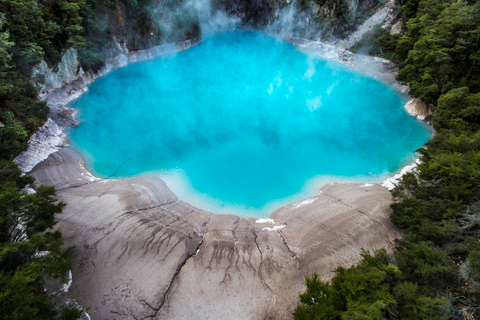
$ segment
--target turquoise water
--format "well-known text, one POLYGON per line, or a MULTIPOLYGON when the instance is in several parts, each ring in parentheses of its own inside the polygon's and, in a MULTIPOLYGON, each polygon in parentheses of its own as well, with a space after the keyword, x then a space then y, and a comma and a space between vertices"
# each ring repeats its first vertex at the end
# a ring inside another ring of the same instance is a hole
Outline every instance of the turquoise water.
POLYGON ((271 210, 288 201, 298 200, 315 194, 319 185, 331 180, 360 180, 366 182, 376 182, 410 162, 416 149, 429 139, 430 134, 426 126, 409 116, 402 108, 405 101, 395 90, 377 81, 333 63, 308 56, 297 51, 291 44, 257 33, 239 31, 217 35, 205 40, 198 46, 178 54, 128 66, 99 79, 89 87, 89 92, 74 103, 74 107, 81 109, 82 124, 71 132, 74 143, 87 157, 91 170, 99 176, 127 177, 149 172, 161 175, 180 198, 207 210, 265 217, 271 210))

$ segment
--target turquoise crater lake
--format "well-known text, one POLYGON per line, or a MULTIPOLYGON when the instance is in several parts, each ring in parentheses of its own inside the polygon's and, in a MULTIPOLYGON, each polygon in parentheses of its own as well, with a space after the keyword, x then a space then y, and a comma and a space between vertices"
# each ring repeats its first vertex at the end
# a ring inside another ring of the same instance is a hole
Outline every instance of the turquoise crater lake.
POLYGON ((411 117, 403 109, 405 99, 394 89, 378 81, 334 63, 303 54, 290 44, 259 33, 237 31, 213 36, 192 49, 143 63, 137 63, 115 71, 93 83, 88 93, 73 103, 73 107, 81 109, 82 124, 70 132, 74 144, 87 158, 90 170, 100 177, 126 177, 147 173, 159 174, 181 199, 206 210, 261 217, 268 215, 273 209, 288 202, 314 195, 322 183, 334 180, 350 180, 376 183, 413 160, 415 150, 424 144, 431 136, 427 126, 411 117))

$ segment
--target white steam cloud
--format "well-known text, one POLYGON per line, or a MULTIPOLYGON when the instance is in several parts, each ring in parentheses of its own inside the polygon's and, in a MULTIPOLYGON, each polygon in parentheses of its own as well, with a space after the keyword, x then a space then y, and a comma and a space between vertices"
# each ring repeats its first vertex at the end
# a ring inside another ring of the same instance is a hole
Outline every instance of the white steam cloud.
POLYGON ((306 104, 308 108, 310 111, 314 111, 321 107, 322 103, 321 100, 322 96, 321 95, 311 99, 307 99, 306 104))
POLYGON ((165 2, 160 2, 153 12, 156 18, 156 22, 163 36, 163 41, 168 42, 173 42, 182 40, 186 37, 194 37, 200 35, 203 37, 208 37, 214 34, 225 31, 235 29, 241 22, 239 18, 231 16, 224 12, 214 7, 211 0, 186 0, 180 4, 176 4, 165 2))
POLYGON ((235 29, 241 22, 240 18, 232 16, 230 16, 225 12, 213 7, 211 0, 188 0, 185 4, 185 8, 188 12, 192 12, 199 19, 202 36, 207 37, 214 34, 225 31, 235 29))
POLYGON ((315 66, 314 59, 312 56, 308 56, 306 63, 307 63, 307 69, 303 77, 306 79, 311 80, 311 79, 314 75, 316 71, 315 66))
POLYGON ((298 38, 320 39, 323 33, 322 27, 313 21, 306 13, 299 10, 297 4, 297 0, 286 1, 290 3, 284 8, 277 11, 275 20, 266 29, 267 32, 274 35, 285 39, 298 38))

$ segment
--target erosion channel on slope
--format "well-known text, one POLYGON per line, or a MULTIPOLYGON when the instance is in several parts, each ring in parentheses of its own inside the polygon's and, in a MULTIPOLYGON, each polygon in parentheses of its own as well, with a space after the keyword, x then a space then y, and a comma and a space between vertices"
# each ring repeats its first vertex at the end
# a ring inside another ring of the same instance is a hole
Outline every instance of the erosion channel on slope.
MULTIPOLYGON (((233 215, 208 213, 178 199, 159 178, 148 176, 125 179, 97 179, 85 170, 85 160, 70 147, 62 147, 35 166, 31 172, 39 184, 45 183, 57 186, 59 199, 68 203, 58 223, 68 246, 74 246, 73 281, 68 297, 76 299, 81 305, 90 307, 89 313, 93 319, 229 319, 233 317, 241 319, 257 319, 261 318, 290 319, 303 284, 303 277, 317 271, 328 280, 334 267, 351 265, 359 261, 361 249, 391 248, 392 242, 399 235, 389 220, 391 196, 387 189, 378 184, 352 183, 334 183, 324 186, 317 195, 283 207, 272 213, 268 219, 243 218, 233 215)), ((52 117, 68 126, 65 104, 82 92, 92 79, 84 76, 49 94, 48 102, 53 112, 52 117)), ((384 61, 369 59, 369 71, 387 81, 393 80, 391 65, 384 61)), ((341 61, 361 70, 364 58, 340 51, 332 53, 341 61)), ((114 67, 153 57, 154 52, 133 53, 116 60, 114 67)), ((302 42, 299 46, 322 55, 325 46, 302 42)), ((178 51, 189 46, 181 45, 174 48, 178 51)))

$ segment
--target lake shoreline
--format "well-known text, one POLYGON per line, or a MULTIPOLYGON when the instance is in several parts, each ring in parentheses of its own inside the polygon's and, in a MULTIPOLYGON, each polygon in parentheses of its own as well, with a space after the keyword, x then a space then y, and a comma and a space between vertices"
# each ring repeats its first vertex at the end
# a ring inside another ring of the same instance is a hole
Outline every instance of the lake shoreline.
MULTIPOLYGON (((24 173, 28 173, 39 163, 44 160, 51 154, 69 145, 65 132, 71 128, 80 124, 77 118, 78 110, 66 106, 88 92, 88 87, 91 83, 116 69, 124 67, 130 64, 149 60, 183 51, 200 44, 199 38, 172 44, 166 44, 143 50, 132 52, 126 52, 107 60, 105 66, 95 74, 91 72, 86 73, 78 66, 80 70, 76 75, 64 80, 64 84, 60 87, 45 91, 41 94, 41 98, 46 101, 50 110, 49 119, 30 139, 28 149, 20 154, 15 160, 24 173)), ((385 59, 359 55, 342 48, 327 43, 300 38, 284 38, 300 51, 327 60, 332 60, 356 71, 378 80, 394 88, 408 101, 404 106, 405 111, 414 117, 430 124, 421 109, 425 107, 417 99, 411 99, 408 94, 409 88, 395 80, 398 68, 395 64, 385 59)), ((400 168, 397 172, 401 172, 405 168, 400 168)), ((100 178, 89 178, 93 181, 100 178)), ((89 171, 88 176, 94 176, 89 171)), ((398 174, 392 172, 393 176, 398 174)))
MULTIPOLYGON (((359 262, 361 250, 385 248, 391 253, 395 239, 401 236, 390 220, 392 197, 389 191, 379 184, 351 183, 331 183, 323 186, 315 196, 282 207, 270 214, 269 219, 242 218, 234 215, 210 213, 179 200, 160 178, 146 176, 124 179, 102 179, 95 177, 85 169, 85 159, 69 146, 62 131, 76 124, 75 111, 65 106, 87 91, 87 86, 99 77, 88 75, 74 79, 61 88, 54 89, 44 96, 51 110, 51 121, 48 127, 42 128, 33 140, 38 142, 20 158, 20 167, 30 171, 37 184, 47 184, 56 187, 59 199, 67 204, 62 215, 58 217, 60 229, 64 236, 66 246, 73 247, 73 284, 66 297, 74 299, 83 306, 90 307, 91 318, 108 318, 114 313, 123 318, 203 318, 230 319, 232 314, 244 319, 256 319, 268 316, 278 319, 290 319, 300 291, 304 290, 303 278, 317 271, 325 281, 333 276, 332 270, 340 265, 346 267, 359 262), (188 299, 189 307, 182 303, 188 299)), ((154 57, 147 51, 137 56, 147 59, 154 57)), ((384 60, 377 64, 385 69, 384 60)), ((124 58, 116 66, 124 66, 124 58)), ((111 65, 104 70, 113 70, 111 65)))
POLYGON ((234 215, 209 213, 178 199, 161 179, 149 176, 122 179, 92 180, 84 168, 85 163, 82 157, 68 146, 54 153, 34 168, 31 174, 38 182, 57 186, 57 198, 67 204, 62 214, 58 216, 58 226, 73 256, 73 282, 69 292, 63 295, 67 299, 75 299, 80 305, 90 307, 89 313, 93 320, 108 318, 113 313, 128 318, 175 319, 230 319, 232 313, 243 319, 260 319, 267 313, 277 319, 290 319, 300 292, 304 289, 304 277, 318 272, 324 280, 330 280, 337 266, 347 267, 360 262, 362 249, 371 250, 385 248, 392 253, 395 239, 402 236, 390 220, 392 197, 387 189, 378 184, 348 183, 330 183, 321 188, 317 195, 283 207, 272 213, 268 219, 242 218, 234 215), (190 301, 186 309, 183 301, 190 301))

